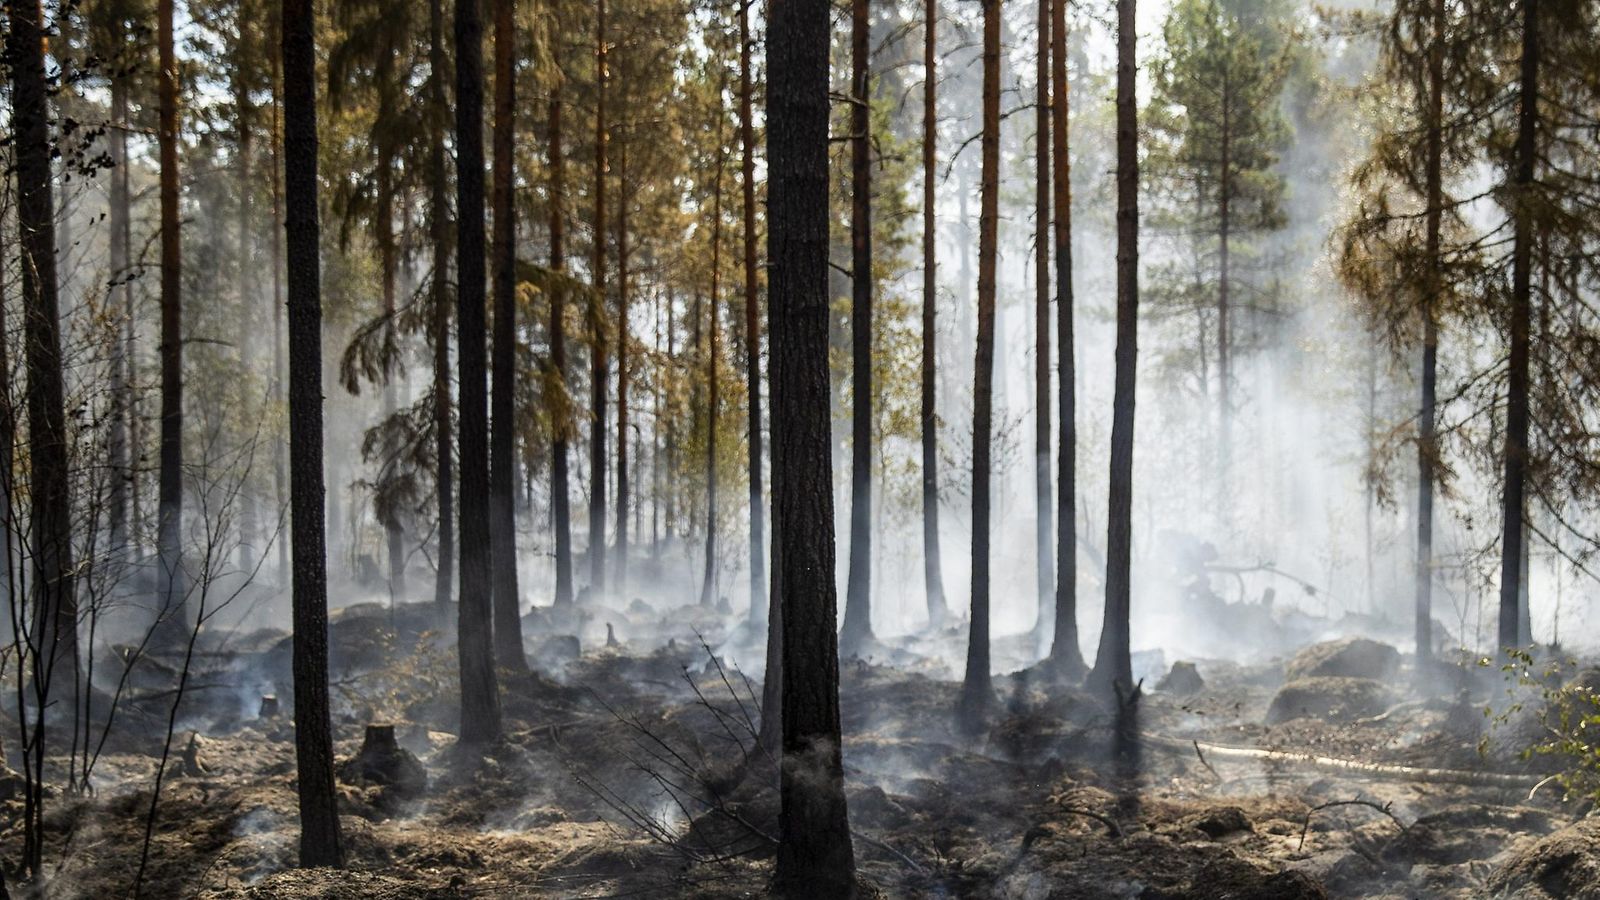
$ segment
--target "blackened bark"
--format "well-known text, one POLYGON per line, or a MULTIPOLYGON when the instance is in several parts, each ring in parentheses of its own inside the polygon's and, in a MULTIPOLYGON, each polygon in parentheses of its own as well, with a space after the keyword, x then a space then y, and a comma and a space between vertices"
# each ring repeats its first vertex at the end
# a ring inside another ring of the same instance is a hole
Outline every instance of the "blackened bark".
POLYGON ((1510 338, 1504 464, 1502 554, 1498 638, 1501 648, 1519 646, 1519 594, 1522 577, 1521 557, 1523 540, 1529 428, 1529 354, 1531 315, 1531 276, 1534 233, 1534 199, 1538 120, 1537 97, 1540 57, 1538 0, 1520 0, 1522 49, 1519 70, 1519 105, 1512 206, 1514 240, 1513 255, 1513 279, 1509 322, 1510 338))
POLYGON ((852 472, 850 551, 845 615, 840 636, 840 651, 848 656, 861 652, 873 636, 871 620, 872 432, 873 379, 872 374, 873 304, 871 214, 870 108, 869 103, 870 33, 869 0, 852 0, 851 161, 851 262, 852 418, 851 450, 852 472))
MULTIPOLYGON (((272 174, 271 181, 273 225, 271 232, 272 297, 274 342, 271 393, 279 408, 286 410, 286 309, 284 303, 284 235, 277 225, 283 220, 282 97, 282 54, 269 53, 273 92, 271 138, 272 174)), ((287 436, 279 432, 274 443, 274 498, 279 511, 280 529, 289 500, 287 448, 287 436)), ((289 531, 281 531, 276 542, 279 585, 289 582, 292 576, 289 552, 292 535, 289 531)), ((135 532, 140 528, 138 465, 132 468, 135 479, 133 484, 134 508, 133 513, 135 532)), ((140 419, 135 410, 132 420, 135 432, 134 446, 139 448, 138 429, 140 419)), ((132 319, 130 314, 128 335, 131 368, 133 331, 132 319)), ((281 43, 281 4, 276 40, 281 43)))
POLYGON ((1428 83, 1429 87, 1425 171, 1426 210, 1425 241, 1426 284, 1423 311, 1423 347, 1417 455, 1418 469, 1417 538, 1415 568, 1415 650, 1418 660, 1430 659, 1433 651, 1431 600, 1433 569, 1432 546, 1435 463, 1437 458, 1436 411, 1438 316, 1435 305, 1443 288, 1442 280, 1441 239, 1443 205, 1442 182, 1443 120, 1444 0, 1433 0, 1431 15, 1428 83))
POLYGON ((1117 166, 1117 332, 1109 483, 1106 588, 1104 622, 1091 683, 1105 695, 1130 696, 1133 690, 1130 652, 1131 522, 1137 340, 1138 266, 1138 192, 1135 0, 1118 0, 1116 123, 1117 166))
MULTIPOLYGON (((394 231, 394 193, 391 174, 395 162, 393 154, 386 147, 380 155, 377 179, 377 211, 383 305, 387 320, 385 342, 392 347, 397 339, 394 323, 398 253, 394 231)), ((397 509, 385 510, 382 524, 385 530, 388 570, 388 583, 391 607, 391 624, 394 604, 406 596, 404 530, 397 509)), ((395 371, 384 371, 383 411, 386 419, 393 416, 397 409, 395 371)))
POLYGON ((1069 138, 1070 98, 1067 76, 1067 0, 1056 0, 1052 6, 1051 55, 1052 108, 1051 138, 1054 161, 1052 172, 1055 214, 1053 231, 1056 261, 1058 372, 1058 439, 1057 528, 1054 630, 1050 654, 1051 668, 1058 677, 1077 679, 1087 670, 1080 650, 1076 608, 1077 559, 1076 534, 1076 475, 1074 303, 1071 210, 1072 198, 1069 138))
MULTIPOLYGON (((552 500, 555 535, 556 587, 554 601, 557 605, 570 604, 573 598, 568 449, 571 432, 570 411, 566 402, 565 287, 558 283, 550 292, 550 362, 553 385, 560 391, 561 403, 552 441, 552 500)), ((565 174, 561 122, 562 104, 558 86, 548 103, 550 178, 549 221, 550 268, 558 274, 565 272, 565 174)))
POLYGON ((704 569, 700 602, 704 606, 711 606, 716 600, 716 581, 718 485, 716 461, 720 403, 718 378, 719 358, 719 323, 722 203, 722 182, 726 157, 722 149, 721 130, 719 126, 713 192, 711 287, 708 308, 707 338, 708 350, 706 359, 708 388, 706 457, 705 468, 707 488, 706 531, 704 553, 704 569))
POLYGON ((284 89, 285 228, 288 257, 288 329, 290 364, 289 409, 293 551, 293 662, 296 738, 297 784, 301 822, 300 859, 301 866, 343 866, 343 854, 335 788, 328 685, 328 663, 322 403, 322 350, 317 187, 317 137, 312 0, 284 0, 282 46, 284 89))
MULTIPOLYGON (((130 124, 127 78, 116 76, 111 82, 112 116, 116 124, 109 136, 113 170, 110 174, 109 246, 111 275, 109 287, 123 321, 120 333, 131 324, 132 302, 131 273, 129 269, 130 227, 130 190, 127 130, 130 124)), ((128 439, 128 420, 131 416, 129 366, 131 347, 119 333, 113 340, 111 367, 111 423, 108 446, 111 470, 108 503, 110 550, 119 555, 127 547, 129 518, 130 457, 128 439)))
POLYGON ((936 353, 937 266, 936 196, 935 172, 937 156, 937 0, 926 0, 924 29, 923 164, 923 270, 921 328, 921 364, 920 417, 922 468, 922 510, 925 594, 930 628, 936 628, 943 624, 948 614, 943 587, 939 529, 938 450, 936 391, 937 358, 936 353))
POLYGON ((493 200, 494 301, 490 511, 491 552, 495 658, 498 664, 515 672, 528 669, 521 630, 515 518, 515 440, 514 403, 516 376, 514 163, 515 59, 514 0, 494 0, 494 42, 495 80, 493 200))
POLYGON ((771 5, 767 40, 769 200, 769 309, 774 467, 774 527, 782 542, 775 556, 775 595, 782 592, 782 741, 780 830, 774 887, 779 897, 855 897, 854 863, 843 784, 839 719, 834 535, 828 358, 828 159, 830 8, 827 0, 776 0, 771 5))
POLYGON ((627 144, 623 143, 619 150, 617 240, 618 271, 617 276, 618 309, 617 328, 617 483, 616 516, 617 543, 614 586, 620 596, 626 596, 627 586, 628 525, 627 519, 630 501, 628 438, 628 395, 629 379, 628 364, 629 317, 628 270, 629 256, 627 214, 629 200, 627 174, 627 144))
POLYGON ((597 0, 596 37, 596 91, 594 212, 591 274, 593 287, 587 315, 591 346, 591 409, 589 535, 588 549, 592 589, 596 599, 605 592, 606 556, 605 530, 607 490, 606 410, 608 367, 603 321, 606 289, 605 264, 605 239, 607 146, 606 93, 608 47, 607 43, 606 0, 597 0))
POLYGON ((992 416, 998 203, 1000 49, 1001 0, 984 0, 981 164, 980 185, 979 260, 977 295, 977 329, 974 387, 971 621, 964 682, 959 707, 959 721, 966 729, 976 729, 984 721, 991 701, 990 648, 990 497, 992 441, 992 416))
POLYGON ((1050 306, 1051 281, 1050 276, 1051 172, 1049 60, 1050 56, 1051 0, 1039 0, 1038 15, 1039 35, 1036 58, 1036 111, 1035 248, 1035 425, 1034 460, 1036 527, 1035 532, 1037 613, 1034 636, 1042 641, 1053 617, 1055 565, 1053 557, 1054 519, 1050 446, 1051 441, 1050 306))
MULTIPOLYGON (((29 537, 32 560, 32 596, 37 630, 33 636, 31 680, 39 716, 37 741, 43 741, 43 710, 50 701, 67 701, 54 688, 78 689, 78 649, 68 437, 66 433, 51 163, 52 141, 49 130, 42 8, 37 0, 12 0, 6 5, 10 28, 7 60, 12 76, 12 127, 17 189, 17 222, 21 259, 30 485, 29 537)), ((33 752, 42 761, 43 746, 33 752)))
POLYGON ((756 198, 754 165, 755 147, 753 117, 753 42, 750 25, 750 7, 754 0, 739 0, 740 52, 740 127, 743 155, 741 164, 743 213, 744 315, 746 354, 746 383, 748 403, 748 467, 750 535, 750 621, 759 628, 768 624, 765 516, 763 481, 763 450, 760 366, 760 303, 757 258, 756 198))
POLYGON ((158 613, 162 623, 158 636, 161 642, 175 644, 187 638, 189 630, 181 556, 183 414, 181 268, 177 134, 178 76, 173 37, 173 0, 159 0, 158 11, 159 82, 158 97, 159 192, 161 233, 160 324, 161 410, 158 488, 158 613))
POLYGON ((461 483, 460 538, 460 570, 458 632, 461 705, 461 743, 470 745, 487 743, 500 737, 501 723, 492 633, 489 461, 486 372, 484 206, 482 23, 478 0, 457 0, 454 19, 454 43, 456 54, 457 240, 458 277, 457 306, 461 483))
POLYGON ((430 235, 434 269, 429 298, 433 306, 432 337, 433 392, 439 543, 435 588, 436 615, 443 621, 451 597, 455 574, 455 533, 453 463, 454 430, 450 376, 450 306, 448 292, 450 254, 448 185, 444 144, 444 122, 447 114, 445 53, 442 0, 429 0, 429 65, 428 102, 431 113, 429 144, 430 235))

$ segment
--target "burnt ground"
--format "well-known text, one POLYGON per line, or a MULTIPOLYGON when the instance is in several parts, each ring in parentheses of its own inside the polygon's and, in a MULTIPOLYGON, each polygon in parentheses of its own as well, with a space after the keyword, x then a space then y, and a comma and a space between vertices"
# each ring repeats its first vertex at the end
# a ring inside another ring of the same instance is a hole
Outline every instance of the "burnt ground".
MULTIPOLYGON (((1518 724, 1496 729, 1481 707, 1504 689, 1496 674, 1459 668, 1452 689, 1413 690, 1411 666, 1396 655, 1356 661, 1380 688, 1310 671, 1316 657, 1247 666, 1197 660, 1198 680, 1177 678, 1138 702, 1139 741, 1119 754, 1112 713, 1086 694, 1025 673, 996 678, 995 713, 987 733, 966 737, 953 726, 958 687, 939 664, 917 662, 919 645, 961 639, 958 630, 880 646, 869 661, 847 660, 841 670, 848 794, 861 880, 871 894, 888 897, 1073 898, 1525 897, 1600 896, 1600 830, 1584 819, 1588 806, 1539 781, 1550 768, 1518 758, 1518 724), (1453 770, 1440 774, 1245 755, 1254 748, 1388 766, 1453 770), (1510 774, 1496 781, 1462 773, 1510 774)), ((540 671, 503 678, 506 738, 480 756, 455 747, 454 648, 440 641, 427 607, 389 611, 366 605, 337 612, 332 625, 336 750, 342 763, 357 758, 368 723, 393 723, 397 744, 422 764, 427 783, 345 765, 340 783, 347 870, 297 870, 293 729, 288 713, 259 718, 259 695, 291 696, 282 634, 235 636, 209 656, 184 706, 154 831, 143 895, 170 898, 745 897, 764 894, 776 810, 770 762, 752 748, 760 686, 716 663, 694 628, 718 647, 717 616, 694 608, 657 613, 641 606, 565 623, 540 612, 527 620, 540 671), (617 622, 624 641, 604 647, 604 618, 617 622), (628 642, 652 620, 662 637, 628 642), (577 648, 563 630, 580 632, 597 646, 577 648)), ((96 766, 92 796, 50 796, 47 814, 50 897, 127 897, 137 868, 166 707, 132 700, 96 766)), ((0 853, 16 858, 20 800, 8 799, 0 853)))

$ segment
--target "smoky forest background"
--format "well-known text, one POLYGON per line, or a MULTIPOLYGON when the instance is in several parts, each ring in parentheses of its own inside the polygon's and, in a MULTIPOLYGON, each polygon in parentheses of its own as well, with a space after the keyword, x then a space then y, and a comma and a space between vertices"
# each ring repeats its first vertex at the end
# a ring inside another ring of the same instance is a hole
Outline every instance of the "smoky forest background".
POLYGON ((1600 897, 1600 159, 1600 1, 1537 0, 5 0, 0 119, 0 898, 318 898, 1511 898, 1600 897))

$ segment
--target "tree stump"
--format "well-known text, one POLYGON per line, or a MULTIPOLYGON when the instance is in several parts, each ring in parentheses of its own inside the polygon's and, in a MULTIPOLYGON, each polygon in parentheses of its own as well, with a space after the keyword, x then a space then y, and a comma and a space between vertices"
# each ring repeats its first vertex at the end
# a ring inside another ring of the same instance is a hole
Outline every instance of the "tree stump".
POLYGON ((258 711, 258 718, 263 720, 276 718, 280 712, 278 698, 274 695, 269 694, 261 696, 258 711))
POLYGON ((399 746, 394 724, 374 723, 366 727, 363 744, 358 754, 339 767, 339 778, 347 783, 359 785, 377 785, 385 788, 397 798, 417 796, 426 789, 428 779, 425 768, 415 755, 399 746))

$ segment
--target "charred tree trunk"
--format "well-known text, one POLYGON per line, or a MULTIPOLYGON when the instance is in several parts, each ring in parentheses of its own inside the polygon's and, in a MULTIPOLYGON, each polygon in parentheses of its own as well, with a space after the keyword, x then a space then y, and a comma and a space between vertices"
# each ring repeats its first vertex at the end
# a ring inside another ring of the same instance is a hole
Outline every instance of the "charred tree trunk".
POLYGON ((1443 289, 1441 271, 1443 112, 1444 0, 1434 0, 1432 5, 1428 79, 1429 87, 1425 171, 1426 208, 1425 239, 1426 290, 1423 309, 1423 344, 1420 409, 1418 419, 1418 489, 1415 588, 1415 650, 1418 660, 1431 659, 1433 649, 1431 600, 1433 571, 1433 506, 1437 452, 1436 411, 1438 317, 1435 305, 1443 289))
POLYGON ((979 245, 979 267, 977 291, 977 333, 974 378, 973 474, 971 623, 964 682, 958 712, 959 724, 972 731, 984 723, 991 700, 990 649, 990 499, 992 439, 992 419, 998 206, 1000 54, 1001 0, 983 0, 983 65, 979 245))
POLYGON ((1036 130, 1035 229, 1035 416, 1034 469, 1036 520, 1036 598, 1038 610, 1034 632, 1036 639, 1042 641, 1053 617, 1051 609, 1055 599, 1053 545, 1054 541, 1052 475, 1050 461, 1051 428, 1050 319, 1050 235, 1051 215, 1050 70, 1051 0, 1039 0, 1038 17, 1039 34, 1036 58, 1036 130))
MULTIPOLYGON (((392 347, 397 339, 393 320, 396 307, 397 249, 394 232, 394 193, 391 174, 394 163, 394 155, 387 151, 381 154, 377 178, 377 210, 383 305, 387 323, 385 327, 385 344, 392 347)), ((388 569, 388 584, 391 608, 406 595, 404 533, 398 509, 390 508, 382 511, 382 524, 385 532, 388 569)), ((394 379, 397 373, 389 369, 386 358, 383 409, 386 420, 394 415, 397 407, 394 379)), ((398 448, 390 447, 392 453, 398 448)))
POLYGON ((432 109, 428 152, 430 204, 429 223, 434 269, 429 298, 433 306, 432 333, 433 398, 438 514, 438 555, 434 597, 437 617, 444 622, 454 583, 455 542, 453 436, 450 351, 451 306, 448 293, 448 276, 450 256, 449 202, 443 126, 447 108, 445 85, 446 73, 442 0, 429 0, 429 77, 427 101, 432 109))
POLYGON ((1130 648, 1131 526, 1137 342, 1138 265, 1138 192, 1135 0, 1118 0, 1116 121, 1117 165, 1117 333, 1109 483, 1106 588, 1104 623, 1091 684, 1107 695, 1129 696, 1133 691, 1130 648))
MULTIPOLYGON (((254 334, 256 298, 252 257, 252 233, 251 198, 253 191, 251 108, 248 93, 241 85, 235 96, 239 159, 238 234, 238 289, 242 324, 248 333, 254 334)), ((240 487, 240 569, 246 573, 253 573, 257 567, 257 548, 259 537, 259 521, 258 496, 251 478, 246 478, 240 487)), ((255 371, 254 342, 240 341, 239 363, 241 372, 255 371)), ((255 399, 251 397, 245 401, 249 410, 255 411, 255 399)))
POLYGON ((605 537, 607 470, 606 430, 606 403, 608 367, 603 321, 606 289, 605 268, 605 239, 607 146, 608 138, 606 114, 607 46, 606 0, 597 0, 596 27, 596 99, 593 245, 591 272, 593 291, 588 307, 588 324, 591 346, 591 411, 589 533, 588 549, 592 590, 597 601, 605 589, 606 541, 605 537))
POLYGON ((923 271, 921 321, 921 363, 920 418, 922 473, 922 512, 925 592, 930 628, 939 628, 949 615, 943 588, 939 527, 938 448, 937 417, 937 350, 936 317, 937 302, 936 213, 937 111, 937 38, 938 0, 925 0, 924 55, 925 77, 923 101, 923 230, 922 237, 923 271))
POLYGON ((189 626, 181 554, 182 504, 182 446, 183 414, 181 268, 178 160, 177 156, 178 76, 173 34, 173 0, 159 0, 158 11, 159 80, 158 99, 159 186, 161 235, 160 309, 161 427, 159 459, 158 526, 160 642, 175 644, 187 637, 189 626))
MULTIPOLYGON (((78 689, 78 646, 68 439, 65 416, 51 163, 53 143, 49 130, 42 8, 36 0, 12 0, 6 5, 10 28, 8 61, 12 79, 12 129, 17 191, 17 222, 21 259, 30 485, 29 536, 35 627, 28 679, 32 684, 38 716, 34 740, 43 743, 44 710, 49 702, 64 700, 53 688, 78 689)), ((42 761, 43 746, 32 752, 42 761)))
MULTIPOLYGON (((569 605, 573 599, 568 449, 571 432, 571 418, 566 396, 565 287, 558 282, 550 292, 550 360, 552 383, 559 391, 560 402, 552 444, 552 500, 555 535, 555 554, 556 581, 554 602, 558 605, 569 605)), ((562 142, 562 104, 558 85, 549 102, 549 144, 550 185, 549 218, 550 268, 559 276, 565 272, 565 169, 562 142)))
POLYGON ((1055 0, 1052 6, 1050 39, 1052 96, 1051 138, 1054 161, 1052 172, 1055 213, 1053 227, 1056 261, 1058 372, 1058 437, 1059 469, 1057 489, 1057 524, 1055 604, 1050 662, 1057 676, 1077 680, 1086 670, 1079 643, 1076 604, 1077 565, 1076 528, 1076 475, 1074 306, 1071 214, 1072 194, 1069 143, 1070 97, 1067 76, 1067 0, 1055 0))
POLYGON ((792 898, 830 897, 848 900, 856 895, 853 856, 843 784, 839 714, 828 349, 828 160, 830 8, 826 0, 787 0, 772 5, 767 39, 770 281, 769 322, 773 416, 775 534, 779 536, 775 594, 782 592, 782 741, 780 830, 774 886, 777 895, 792 898))
POLYGON ((129 492, 131 480, 131 457, 128 439, 132 389, 129 374, 132 346, 120 333, 130 328, 133 313, 130 262, 130 208, 131 204, 127 131, 130 125, 127 78, 118 75, 111 82, 112 117, 116 124, 110 134, 110 150, 114 170, 110 173, 109 246, 111 275, 110 292, 124 321, 113 341, 111 367, 111 420, 108 451, 111 470, 108 503, 110 551, 119 557, 127 547, 129 536, 129 492))
POLYGON ((288 316, 291 366, 290 403, 291 501, 293 536, 293 645, 297 778, 301 824, 300 859, 301 866, 343 866, 344 859, 337 808, 329 701, 324 510, 322 394, 322 350, 317 187, 317 136, 312 3, 308 0, 284 0, 283 9, 282 57, 284 76, 286 203, 285 228, 289 261, 288 316))
POLYGON ((713 200, 711 286, 708 308, 707 338, 708 350, 706 363, 708 386, 706 467, 707 491, 705 561, 700 603, 708 607, 716 601, 717 509, 718 505, 717 444, 720 399, 718 379, 719 357, 719 322, 722 206, 722 181, 726 157, 722 149, 721 130, 719 126, 717 158, 713 187, 713 200))
POLYGON ((858 654, 874 638, 871 621, 872 449, 872 411, 874 390, 872 372, 873 310, 869 68, 870 64, 870 33, 869 0, 852 0, 852 95, 850 99, 851 155, 851 262, 852 420, 851 447, 852 473, 850 551, 845 614, 840 637, 840 652, 846 655, 858 654))
MULTIPOLYGON (((271 232, 272 301, 274 342, 271 393, 279 409, 286 410, 286 310, 284 304, 284 237, 279 225, 283 220, 284 207, 281 110, 283 99, 281 54, 271 53, 271 80, 274 92, 272 114, 272 199, 273 225, 271 232)), ((291 581, 290 547, 293 529, 283 530, 283 517, 289 501, 287 437, 279 432, 273 443, 274 478, 274 497, 277 506, 280 532, 276 540, 278 581, 280 586, 291 581)), ((135 530, 139 530, 139 488, 137 477, 133 485, 135 530)), ((137 437, 139 418, 136 413, 132 418, 135 431, 135 447, 141 446, 137 437)), ((130 359, 133 328, 130 313, 129 331, 130 359)), ((282 40, 280 20, 277 39, 282 40)))
POLYGON ((1522 21, 1518 124, 1513 191, 1513 278, 1509 324, 1510 337, 1504 467, 1502 553, 1498 638, 1501 649, 1519 646, 1519 594, 1521 585, 1529 427, 1529 352, 1531 320, 1531 277, 1534 234, 1534 195, 1539 113, 1537 108, 1540 56, 1538 0, 1521 0, 1519 5, 1522 21))
POLYGON ((746 383, 748 402, 748 463, 750 538, 750 621, 758 627, 768 626, 765 515, 763 483, 763 449, 760 368, 760 303, 757 254, 756 196, 754 167, 755 145, 752 107, 754 94, 752 58, 753 42, 750 24, 750 7, 754 0, 739 0, 740 52, 740 126, 742 150, 744 313, 746 352, 746 383))
POLYGON ((493 240, 494 294, 490 522, 495 661, 514 672, 527 670, 521 627, 515 519, 515 436, 516 332, 515 215, 513 191, 514 165, 515 57, 514 0, 494 0, 495 104, 493 134, 493 240))
POLYGON ((630 501, 628 438, 629 336, 629 307, 627 210, 629 201, 627 175, 627 144, 623 143, 619 150, 617 242, 618 271, 617 276, 618 309, 617 330, 617 475, 616 521, 617 541, 614 585, 620 596, 626 596, 629 543, 628 538, 628 516, 630 501))
POLYGON ((479 746, 497 739, 502 731, 493 642, 490 505, 485 314, 484 182, 482 109, 483 95, 482 24, 478 0, 457 0, 455 7, 457 194, 457 309, 461 471, 460 568, 458 627, 461 708, 460 742, 479 746))

